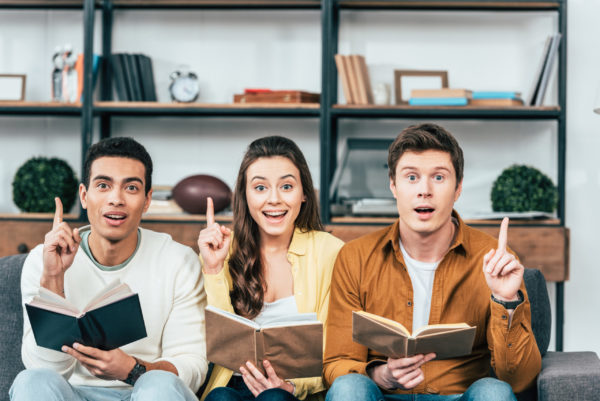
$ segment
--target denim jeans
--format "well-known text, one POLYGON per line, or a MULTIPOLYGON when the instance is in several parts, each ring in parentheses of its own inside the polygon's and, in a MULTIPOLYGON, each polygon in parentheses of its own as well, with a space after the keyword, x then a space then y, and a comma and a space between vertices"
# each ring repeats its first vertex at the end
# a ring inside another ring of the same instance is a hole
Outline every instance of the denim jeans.
POLYGON ((11 401, 36 401, 40 400, 51 401, 156 401, 162 400, 197 401, 196 395, 173 373, 159 370, 154 370, 144 373, 136 382, 134 387, 129 389, 115 389, 108 387, 84 386, 73 386, 59 374, 49 369, 28 369, 19 373, 15 379, 9 391, 11 401))
POLYGON ((227 387, 218 387, 212 390, 205 399, 205 401, 262 401, 299 401, 296 397, 284 390, 279 388, 266 390, 259 394, 259 396, 255 398, 252 393, 245 384, 240 376, 233 376, 227 387))
POLYGON ((478 380, 471 385, 464 394, 448 395, 418 394, 383 394, 375 382, 366 376, 358 374, 349 374, 337 378, 328 392, 326 397, 326 401, 517 401, 511 387, 506 383, 497 379, 491 378, 485 378, 478 380))

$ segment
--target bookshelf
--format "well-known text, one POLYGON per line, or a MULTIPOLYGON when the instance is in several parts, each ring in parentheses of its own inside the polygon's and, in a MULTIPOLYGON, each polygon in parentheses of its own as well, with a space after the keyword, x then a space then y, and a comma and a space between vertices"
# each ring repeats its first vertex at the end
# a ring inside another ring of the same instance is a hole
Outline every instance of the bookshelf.
MULTIPOLYGON (((329 208, 329 187, 337 163, 338 143, 344 123, 351 120, 366 121, 376 124, 381 121, 436 120, 468 121, 483 124, 496 121, 533 122, 543 121, 555 124, 559 197, 557 220, 512 222, 511 237, 515 244, 522 242, 529 245, 519 248, 521 259, 529 262, 528 266, 540 268, 548 280, 556 282, 556 350, 562 350, 563 301, 564 297, 563 282, 568 279, 568 230, 564 225, 566 130, 566 58, 567 51, 566 0, 543 1, 527 0, 514 1, 484 0, 173 0, 0 0, 0 9, 68 9, 81 11, 83 20, 84 76, 84 88, 92 88, 92 53, 111 54, 115 14, 121 11, 152 10, 159 12, 170 10, 264 11, 277 10, 291 13, 309 9, 318 14, 321 37, 321 103, 296 105, 200 103, 186 104, 138 102, 117 102, 112 100, 112 82, 105 69, 101 71, 97 100, 91 90, 85 90, 81 104, 68 105, 42 102, 0 103, 0 116, 76 117, 81 120, 81 158, 95 139, 112 136, 111 119, 120 117, 147 119, 162 117, 176 118, 203 117, 230 119, 314 119, 318 126, 320 161, 319 193, 323 219, 329 230, 346 240, 389 224, 392 220, 383 218, 346 218, 332 217, 329 208), (558 16, 558 31, 563 35, 557 63, 558 70, 557 105, 539 107, 422 107, 400 106, 354 106, 338 104, 338 76, 333 56, 338 52, 341 24, 345 13, 375 12, 446 12, 458 15, 465 12, 532 13, 551 13, 558 16), (541 238, 555 245, 549 249, 536 247, 535 240, 541 238)), ((144 217, 144 226, 171 233, 178 240, 193 247, 204 216, 148 215, 144 217)), ((5 227, 26 227, 17 231, 3 252, 15 253, 14 242, 25 237, 36 237, 35 243, 41 240, 51 218, 37 215, 0 215, 0 220, 5 227)), ((499 222, 478 220, 468 222, 492 233, 499 222)), ((85 215, 81 213, 68 217, 75 222, 84 222, 85 215)), ((223 217, 224 224, 231 221, 223 217)))

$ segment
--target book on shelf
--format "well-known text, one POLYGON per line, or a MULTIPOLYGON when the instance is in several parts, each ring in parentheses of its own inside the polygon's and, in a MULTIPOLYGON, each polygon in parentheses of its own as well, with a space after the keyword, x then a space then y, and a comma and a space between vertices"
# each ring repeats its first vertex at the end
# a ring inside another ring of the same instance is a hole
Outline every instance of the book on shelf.
POLYGON ((370 81, 367 64, 364 56, 360 55, 347 55, 335 54, 336 67, 341 80, 343 89, 347 104, 368 105, 374 103, 374 97, 370 81))
POLYGON ((418 329, 412 333, 398 322, 364 311, 353 311, 353 323, 352 336, 354 341, 391 358, 404 358, 419 354, 436 353, 436 359, 445 359, 463 356, 471 353, 476 332, 476 328, 465 323, 429 325, 418 329))
POLYGON ((471 97, 473 100, 478 99, 478 100, 483 99, 515 99, 522 99, 521 92, 513 91, 473 91, 471 97))
POLYGON ((256 92, 253 88, 249 93, 239 94, 234 94, 234 103, 320 103, 320 94, 294 90, 268 90, 266 89, 260 92, 256 92))
POLYGON ((352 93, 350 89, 350 83, 349 72, 346 67, 345 55, 337 54, 334 57, 339 77, 342 84, 343 93, 346 100, 346 104, 350 105, 355 103, 352 93))
POLYGON ((467 106, 469 103, 469 99, 465 97, 438 97, 426 98, 409 98, 409 105, 414 106, 467 106))
POLYGON ((119 101, 155 101, 157 100, 151 59, 147 56, 142 54, 136 54, 116 53, 111 55, 112 76, 114 77, 114 87, 119 101))
POLYGON ((141 339, 147 335, 138 295, 132 292, 128 285, 115 281, 107 286, 84 307, 81 311, 64 298, 42 287, 37 295, 30 302, 25 304, 26 310, 36 342, 38 346, 60 351, 63 345, 72 346, 74 342, 104 350, 111 350, 141 339))
POLYGON ((488 99, 482 98, 484 99, 472 99, 470 103, 471 106, 475 106, 498 107, 506 107, 523 106, 524 104, 522 99, 498 98, 492 98, 488 99))
POLYGON ((542 106, 543 101, 554 62, 557 57, 558 50, 562 35, 558 33, 548 37, 545 43, 544 49, 542 56, 533 84, 533 88, 530 94, 527 104, 533 106, 542 106))
POLYGON ((263 360, 268 360, 280 378, 287 379, 321 376, 322 372, 323 338, 323 324, 317 320, 315 313, 299 314, 281 317, 264 323, 260 325, 253 321, 223 310, 208 305, 205 311, 207 356, 208 360, 236 372, 248 361, 252 362, 264 374, 263 360))
POLYGON ((442 88, 438 89, 415 89, 411 91, 410 98, 465 98, 469 99, 472 95, 472 91, 467 89, 453 88, 442 88))

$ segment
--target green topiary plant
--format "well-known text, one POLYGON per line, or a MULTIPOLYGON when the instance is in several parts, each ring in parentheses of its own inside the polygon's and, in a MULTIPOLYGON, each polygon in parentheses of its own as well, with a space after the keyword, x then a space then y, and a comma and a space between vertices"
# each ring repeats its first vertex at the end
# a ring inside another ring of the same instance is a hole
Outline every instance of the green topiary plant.
POLYGON ((12 182, 13 192, 13 201, 22 212, 55 212, 55 197, 60 197, 65 211, 70 211, 75 201, 78 190, 78 181, 74 172, 67 162, 57 158, 33 157, 24 163, 17 171, 12 182))
POLYGON ((523 165, 513 165, 503 171, 494 183, 491 194, 492 205, 493 211, 516 212, 538 211, 552 213, 556 208, 558 200, 558 194, 557 189, 550 178, 535 168, 523 165))

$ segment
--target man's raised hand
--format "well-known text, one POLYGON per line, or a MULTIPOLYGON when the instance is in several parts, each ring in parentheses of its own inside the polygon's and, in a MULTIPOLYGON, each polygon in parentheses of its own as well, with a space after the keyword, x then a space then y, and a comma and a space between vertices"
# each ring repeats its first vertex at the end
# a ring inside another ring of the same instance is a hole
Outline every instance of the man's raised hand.
POLYGON ((63 222, 63 206, 60 198, 56 197, 55 200, 56 207, 51 231, 46 234, 44 242, 43 255, 43 263, 44 267, 40 283, 42 287, 44 287, 60 295, 64 295, 64 273, 72 264, 81 240, 78 229, 72 230, 67 223, 63 222))
POLYGON ((483 270, 487 283, 495 298, 505 301, 513 301, 518 299, 518 291, 522 283, 524 268, 514 255, 507 251, 507 243, 509 219, 505 217, 501 224, 498 240, 498 247, 489 251, 483 258, 483 270))
POLYGON ((198 244, 201 256, 203 260, 204 271, 209 274, 216 274, 220 272, 223 267, 225 259, 228 253, 231 240, 231 231, 230 229, 215 222, 213 200, 209 196, 207 199, 207 209, 206 213, 207 227, 200 232, 198 240, 198 244))

